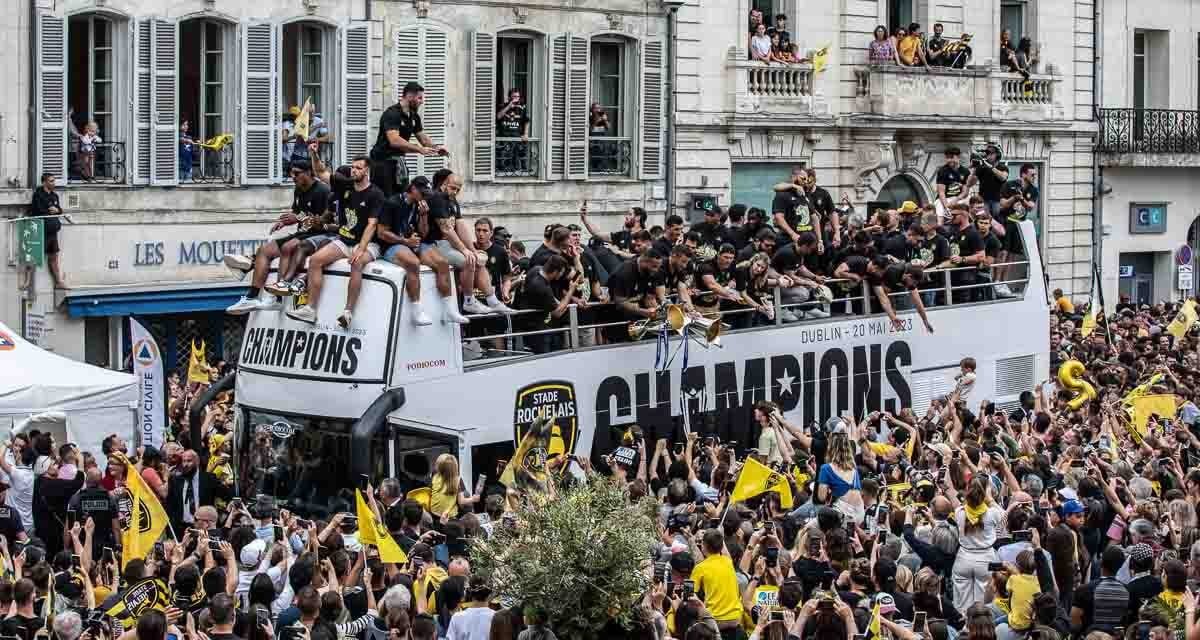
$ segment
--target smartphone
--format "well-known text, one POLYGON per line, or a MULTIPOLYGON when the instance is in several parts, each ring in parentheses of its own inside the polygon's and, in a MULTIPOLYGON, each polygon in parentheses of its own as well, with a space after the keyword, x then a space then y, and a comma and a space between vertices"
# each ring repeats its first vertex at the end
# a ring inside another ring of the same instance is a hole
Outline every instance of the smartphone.
POLYGON ((765 552, 766 566, 770 568, 778 567, 779 548, 775 547, 768 547, 765 552))
POLYGON ((817 538, 813 537, 809 539, 807 545, 809 555, 815 556, 820 554, 821 546, 821 540, 817 538))
POLYGON ((765 535, 774 535, 775 522, 769 520, 764 523, 763 528, 765 535))
POLYGON ((1028 542, 1032 540, 1032 530, 1018 530, 1012 532, 1012 537, 1015 542, 1028 542))
POLYGON ((306 529, 312 527, 312 521, 304 519, 297 519, 296 522, 297 526, 306 529))
POLYGON ((675 443, 673 449, 675 456, 679 456, 683 455, 684 451, 684 443, 675 443))
POLYGON ((880 504, 877 508, 877 524, 885 524, 887 523, 889 508, 887 505, 880 504))
POLYGON ((1004 570, 1004 566, 1002 562, 989 562, 987 570, 990 572, 996 572, 1004 570))
POLYGON ((274 538, 276 542, 282 542, 284 539, 284 528, 278 524, 273 527, 274 531, 274 538))
POLYGON ((662 583, 666 582, 666 578, 669 566, 668 563, 663 562, 655 563, 654 579, 655 583, 662 583))
POLYGON ((157 559, 165 559, 165 554, 164 547, 162 542, 156 542, 153 546, 153 553, 157 559))
POLYGON ((695 588, 695 584, 693 580, 685 580, 683 583, 682 599, 686 601, 687 600, 695 595, 694 588, 695 588))
POLYGON ((881 546, 886 543, 886 536, 887 532, 884 530, 880 530, 877 535, 876 544, 881 546))
POLYGON ((770 612, 770 618, 769 618, 772 622, 777 621, 784 622, 784 611, 776 609, 770 612))
POLYGON ((368 474, 359 474, 358 479, 359 484, 358 488, 363 491, 366 491, 370 481, 368 474))
POLYGON ((266 609, 261 607, 256 607, 256 614, 257 624, 261 627, 267 627, 270 623, 270 615, 266 609))
POLYGON ((221 552, 221 539, 211 538, 208 541, 208 546, 211 551, 216 552, 221 552))
POLYGON ((486 474, 478 474, 476 483, 475 490, 477 494, 482 494, 483 489, 487 478, 486 474))
POLYGON ((912 630, 917 633, 922 633, 926 626, 927 614, 925 611, 916 611, 914 614, 913 625, 912 630))
POLYGON ((115 562, 115 555, 113 549, 110 547, 103 547, 102 552, 102 561, 106 565, 110 563, 115 562))
POLYGON ((952 454, 952 459, 957 460, 961 459, 961 450, 954 450, 952 454))
POLYGON ((1070 463, 1070 467, 1075 468, 1082 468, 1086 466, 1085 461, 1081 460, 1072 460, 1070 463))
POLYGON ((710 436, 704 438, 704 446, 711 448, 715 446, 716 442, 714 437, 710 436))
POLYGON ((230 505, 231 509, 239 509, 243 508, 243 503, 241 498, 235 497, 230 500, 230 505))
POLYGON ((79 571, 81 568, 81 557, 77 554, 72 554, 71 559, 72 570, 79 571))

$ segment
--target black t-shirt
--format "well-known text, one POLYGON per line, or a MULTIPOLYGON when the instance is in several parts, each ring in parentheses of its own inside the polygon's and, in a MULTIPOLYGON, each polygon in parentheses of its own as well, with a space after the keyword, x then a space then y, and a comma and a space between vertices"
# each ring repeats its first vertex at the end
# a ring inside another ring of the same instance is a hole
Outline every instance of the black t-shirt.
POLYGON ((530 309, 545 312, 547 314, 529 314, 532 324, 539 325, 549 324, 549 313, 557 307, 558 303, 553 284, 544 278, 541 267, 535 267, 530 270, 525 279, 519 306, 523 309, 530 309))
MULTIPOLYGON (((995 234, 990 232, 985 236, 980 236, 981 241, 984 249, 985 255, 992 258, 997 258, 1004 245, 995 234)), ((985 273, 990 272, 991 267, 981 263, 978 270, 985 273)))
MULTIPOLYGON (((1036 203, 1039 197, 1039 188, 1035 185, 1026 185, 1022 179, 1016 179, 1006 183, 1004 189, 1001 194, 1001 199, 1007 199, 1020 194, 1026 199, 1036 203)), ((1024 220, 1029 212, 1024 209, 1023 203, 1018 202, 1014 202, 1014 206, 1009 207, 1001 210, 1001 214, 1007 217, 1009 221, 1018 222, 1024 220)))
POLYGON ((798 251, 795 244, 789 244, 778 249, 771 258, 771 267, 777 272, 782 274, 790 272, 807 265, 812 256, 805 255, 798 251))
POLYGON ((912 248, 907 241, 906 234, 895 232, 885 236, 880 244, 879 249, 880 253, 891 256, 902 262, 906 262, 911 258, 912 248))
POLYGON ((789 226, 798 233, 814 230, 808 197, 795 190, 791 190, 783 192, 778 192, 773 199, 772 206, 772 215, 782 213, 789 226))
POLYGON ((633 232, 627 229, 622 229, 622 230, 610 233, 610 239, 611 243, 626 252, 632 252, 632 242, 633 232))
POLYGON ((339 234, 340 239, 348 243, 356 243, 360 241, 371 219, 377 219, 385 199, 383 192, 376 185, 370 185, 364 190, 353 189, 341 202, 341 209, 338 214, 339 234))
POLYGON ((530 257, 529 261, 530 267, 542 266, 548 261, 550 257, 557 255, 566 259, 562 254, 550 248, 546 245, 542 243, 534 252, 530 257))
POLYGON ((752 279, 749 264, 748 266, 737 268, 736 273, 737 288, 744 294, 755 300, 761 304, 766 304, 766 299, 765 294, 769 294, 769 288, 765 280, 758 282, 752 279))
POLYGON ((15 509, 7 505, 0 505, 0 535, 4 536, 6 540, 11 541, 15 540, 18 533, 24 532, 24 527, 19 515, 15 509))
POLYGON ((512 275, 512 266, 507 251, 500 245, 493 242, 489 246, 485 251, 487 255, 486 267, 491 279, 492 285, 499 287, 504 278, 512 275))
POLYGON ((965 184, 970 175, 970 173, 966 167, 960 166, 953 170, 949 165, 943 165, 938 171, 936 175, 936 183, 945 186, 945 194, 947 198, 956 198, 962 196, 965 184))
POLYGON ((297 185, 294 189, 292 211, 299 219, 299 229, 303 232, 322 232, 320 220, 327 210, 331 194, 330 186, 320 181, 314 181, 307 191, 302 189, 297 185))
POLYGON ((637 257, 624 261, 619 268, 610 275, 607 284, 613 299, 619 298, 636 301, 648 294, 653 293, 661 282, 657 273, 644 273, 638 268, 637 257))
POLYGON ((430 243, 446 239, 439 225, 439 221, 445 219, 453 220, 457 205, 445 194, 441 192, 433 193, 426 201, 428 206, 426 233, 422 237, 423 242, 430 243))
POLYGON ((942 263, 949 258, 951 254, 950 243, 943 235, 936 233, 932 238, 925 238, 918 247, 913 258, 921 260, 924 267, 928 268, 936 266, 942 263))
MULTIPOLYGON (((1006 179, 1001 178, 991 169, 982 164, 974 169, 974 173, 978 180, 979 184, 979 191, 981 196, 986 201, 998 201, 1004 188, 1006 183, 1006 179)), ((1007 164, 1000 162, 993 166, 997 169, 1004 169, 1007 173, 1007 164)))
POLYGON ((810 192, 806 194, 812 211, 820 215, 826 220, 833 212, 836 206, 829 192, 823 188, 818 186, 810 192))
MULTIPOLYGON (((389 231, 401 237, 407 237, 415 231, 416 207, 408 201, 405 194, 396 194, 383 201, 378 218, 378 224, 387 227, 389 231)), ((383 249, 395 244, 386 241, 377 234, 375 239, 383 249)))
POLYGON ((695 267, 694 262, 690 261, 682 268, 677 270, 672 267, 670 260, 663 262, 662 270, 660 281, 666 285, 668 289, 673 290, 680 285, 691 286, 693 282, 695 271, 695 267))
POLYGON ((927 49, 932 53, 938 53, 947 45, 947 41, 944 36, 936 35, 932 35, 928 40, 926 44, 927 49))
POLYGON ((44 622, 43 618, 36 616, 30 619, 18 614, 0 621, 0 632, 7 636, 15 636, 23 640, 33 640, 37 632, 44 627, 44 622))
POLYGON ((112 530, 111 523, 118 513, 117 502, 102 488, 96 488, 86 488, 73 496, 68 503, 68 510, 78 514, 79 521, 84 522, 90 517, 96 525, 95 534, 98 540, 112 542, 112 530))
POLYGON ((502 116, 496 119, 497 137, 504 138, 519 138, 531 120, 526 113, 524 106, 520 105, 511 108, 502 116))
POLYGON ((984 241, 973 225, 962 230, 954 230, 951 239, 951 247, 950 245, 951 256, 960 256, 965 257, 973 255, 986 248, 984 241))
POLYGON ((717 303, 718 299, 716 293, 708 289, 704 282, 704 276, 712 276, 718 285, 727 287, 736 280, 736 270, 735 263, 731 263, 727 269, 721 269, 718 264, 719 257, 710 261, 701 263, 696 267, 694 283, 700 291, 694 298, 700 305, 709 306, 717 303))
POLYGON ((894 264, 886 267, 883 273, 874 284, 885 287, 890 292, 897 292, 902 290, 916 288, 906 286, 903 280, 905 273, 905 265, 901 264, 894 264))
POLYGON ((416 134, 423 131, 423 125, 418 111, 410 113, 398 104, 394 104, 386 109, 380 119, 377 140, 369 155, 373 161, 381 161, 396 156, 405 155, 398 150, 392 148, 388 140, 388 131, 397 131, 402 140, 408 141, 416 134))
POLYGON ((700 235, 702 243, 715 248, 719 248, 722 243, 731 242, 728 233, 729 229, 720 223, 713 223, 702 222, 691 226, 690 230, 700 235))
MULTIPOLYGON (((58 216, 62 210, 57 192, 48 191, 40 186, 34 191, 30 215, 38 217, 51 216, 58 216), (50 211, 50 207, 55 207, 59 210, 55 212, 50 211)), ((54 217, 44 221, 44 233, 54 233, 61 229, 61 218, 54 217)))
POLYGON ((672 250, 675 245, 664 235, 652 242, 651 249, 664 260, 668 259, 672 250))

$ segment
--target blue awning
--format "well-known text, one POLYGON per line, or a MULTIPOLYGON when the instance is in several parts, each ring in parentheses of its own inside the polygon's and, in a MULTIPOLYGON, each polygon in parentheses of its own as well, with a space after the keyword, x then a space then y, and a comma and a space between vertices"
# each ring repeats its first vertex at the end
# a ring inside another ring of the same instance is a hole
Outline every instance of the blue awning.
POLYGON ((66 302, 70 317, 97 317, 186 313, 223 310, 237 301, 246 291, 245 285, 204 288, 191 288, 103 293, 99 291, 93 292, 67 293, 66 302))

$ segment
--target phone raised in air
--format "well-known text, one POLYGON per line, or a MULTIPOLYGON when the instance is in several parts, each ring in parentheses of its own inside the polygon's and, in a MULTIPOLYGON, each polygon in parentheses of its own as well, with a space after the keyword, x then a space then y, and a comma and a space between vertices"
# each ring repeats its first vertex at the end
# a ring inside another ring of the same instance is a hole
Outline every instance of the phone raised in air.
POLYGON ((682 599, 685 601, 694 596, 695 594, 695 584, 693 580, 686 580, 683 582, 682 599))
POLYGON ((276 542, 283 542, 285 538, 284 529, 281 525, 274 525, 273 529, 274 531, 274 538, 276 542))
POLYGON ((926 627, 927 615, 926 611, 916 611, 914 614, 913 625, 912 630, 918 634, 923 633, 924 628, 926 627))

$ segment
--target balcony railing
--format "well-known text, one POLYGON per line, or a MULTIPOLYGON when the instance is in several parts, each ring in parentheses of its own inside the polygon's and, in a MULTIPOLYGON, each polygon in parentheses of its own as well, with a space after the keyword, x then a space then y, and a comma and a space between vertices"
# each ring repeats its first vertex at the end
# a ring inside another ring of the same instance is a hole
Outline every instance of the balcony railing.
POLYGON ((811 64, 766 63, 761 61, 745 60, 740 50, 730 49, 726 65, 735 80, 733 90, 733 109, 735 113, 747 115, 759 114, 777 116, 808 116, 826 114, 830 108, 828 102, 815 86, 815 75, 811 64))
MULTIPOLYGON (((123 184, 127 181, 125 143, 121 141, 106 141, 95 145, 94 172, 90 181, 95 183, 114 184, 123 184)), ((70 155, 69 182, 89 182, 83 178, 82 155, 73 147, 70 155)))
POLYGON ((858 107, 867 114, 892 117, 950 117, 1031 121, 1062 120, 1066 115, 1055 90, 1060 78, 1055 75, 1036 74, 1031 76, 1027 82, 1022 75, 983 68, 969 68, 965 69, 909 67, 890 65, 870 65, 855 69, 858 107))
POLYGON ((1028 81, 1018 74, 996 74, 996 80, 1000 85, 1001 100, 1005 102, 1020 105, 1048 105, 1054 103, 1054 87, 1057 79, 1047 76, 1031 75, 1028 81))
POLYGON ((1099 109, 1100 130, 1097 151, 1103 153, 1132 154, 1200 154, 1200 111, 1183 110, 1118 108, 1099 109))
POLYGON ((590 137, 589 142, 589 175, 630 177, 632 168, 632 144, 630 138, 612 137, 590 137))
POLYGON ((197 183, 215 184, 224 183, 233 183, 234 179, 233 161, 234 157, 234 146, 230 144, 218 149, 210 148, 198 145, 195 147, 196 153, 191 176, 191 181, 197 183))
MULTIPOLYGON (((302 149, 296 147, 290 155, 282 154, 288 157, 283 157, 282 170, 281 175, 284 181, 291 182, 290 169, 292 161, 303 158, 307 158, 309 152, 306 146, 302 149)), ((337 167, 334 164, 334 144, 332 141, 318 142, 318 155, 322 161, 331 171, 337 167)))
POLYGON ((497 138, 495 145, 495 176, 500 177, 537 177, 540 158, 540 148, 539 141, 535 139, 522 140, 518 138, 497 138))
POLYGON ((745 74, 747 91, 752 95, 776 98, 798 98, 812 94, 813 71, 811 65, 801 64, 766 63, 759 61, 742 61, 737 65, 740 73, 745 74))

